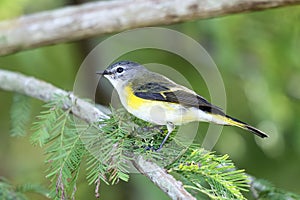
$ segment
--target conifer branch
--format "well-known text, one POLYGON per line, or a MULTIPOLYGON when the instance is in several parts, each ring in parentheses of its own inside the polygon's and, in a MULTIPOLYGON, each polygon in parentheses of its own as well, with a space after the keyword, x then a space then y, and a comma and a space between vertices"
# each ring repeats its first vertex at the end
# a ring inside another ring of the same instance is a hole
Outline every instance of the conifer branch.
MULTIPOLYGON (((42 100, 42 101, 51 103, 59 95, 67 96, 66 101, 63 100, 60 107, 73 113, 74 115, 90 124, 98 121, 99 119, 108 118, 108 116, 103 113, 92 104, 78 98, 72 94, 43 81, 14 72, 0 69, 0 89, 18 93, 42 100)), ((171 175, 167 173, 165 169, 159 167, 156 163, 146 160, 141 156, 136 156, 132 161, 137 170, 148 178, 163 191, 173 199, 195 199, 190 193, 185 190, 183 183, 177 180, 171 175)), ((270 199, 300 199, 299 195, 276 188, 270 183, 264 180, 257 179, 251 176, 247 176, 250 183, 250 187, 251 193, 255 199, 265 198, 270 199)), ((173 168, 173 171, 179 170, 186 168, 196 172, 198 169, 201 174, 203 169, 199 168, 199 164, 202 162, 193 164, 194 159, 184 160, 188 158, 183 158, 183 165, 173 168)), ((13 195, 19 191, 13 191, 9 185, 2 187, 4 183, 0 179, 0 197, 4 190, 13 193, 13 195)), ((24 191, 33 190, 44 194, 45 192, 39 188, 31 185, 29 185, 20 190, 24 191)), ((100 195, 98 191, 100 182, 100 177, 98 177, 96 181, 97 184, 95 189, 96 195, 100 195)), ((240 179, 235 183, 242 188, 240 188, 242 191, 244 184, 244 180, 240 179)), ((222 175, 227 181, 226 175, 234 175, 237 171, 228 172, 222 175)), ((73 188, 73 194, 76 190, 76 183, 73 188)), ((77 153, 73 151, 74 156, 78 157, 77 153)), ((70 160, 74 160, 71 154, 70 156, 70 160)), ((76 136, 74 140, 78 140, 76 136)), ((225 158, 225 162, 229 163, 225 158)), ((219 158, 223 159, 224 156, 219 158)), ((235 167, 232 164, 231 167, 235 167)))
POLYGON ((176 23, 191 20, 216 17, 236 13, 241 13, 266 9, 300 4, 300 0, 204 0, 145 0, 141 1, 133 0, 123 0, 121 1, 104 1, 88 3, 77 6, 71 6, 51 11, 47 11, 20 17, 19 18, 0 22, 0 55, 5 55, 23 50, 28 49, 65 42, 68 42, 100 35, 141 27, 153 26, 176 23))
MULTIPOLYGON (((63 109, 71 109, 72 113, 79 118, 89 123, 93 123, 104 117, 107 118, 107 116, 99 110, 92 104, 78 98, 71 93, 69 93, 43 81, 14 72, 12 72, 5 70, 0 70, 0 89, 8 91, 13 91, 22 94, 48 102, 54 99, 58 95, 65 95, 69 97, 72 101, 77 103, 71 106, 67 102, 63 105, 63 109)), ((143 157, 139 156, 137 159, 133 159, 133 163, 138 170, 152 181, 156 185, 173 199, 196 199, 185 190, 181 182, 177 181, 175 178, 168 174, 165 170, 154 163, 147 161, 143 157)))

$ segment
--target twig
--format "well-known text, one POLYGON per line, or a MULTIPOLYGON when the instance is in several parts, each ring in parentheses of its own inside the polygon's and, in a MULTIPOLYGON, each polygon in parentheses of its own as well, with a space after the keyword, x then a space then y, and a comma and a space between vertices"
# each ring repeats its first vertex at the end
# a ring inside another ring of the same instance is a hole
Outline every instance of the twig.
POLYGON ((167 173, 166 172, 165 170, 161 168, 156 164, 155 163, 146 161, 142 156, 140 156, 135 159, 134 163, 133 163, 137 170, 143 174, 147 177, 154 183, 157 185, 159 184, 161 189, 173 199, 196 200, 195 199, 197 198, 195 198, 189 193, 185 190, 181 182, 176 180, 174 177, 167 173), (158 180, 161 183, 157 183, 158 180))
MULTIPOLYGON (((76 116, 90 123, 98 120, 102 118, 106 118, 107 116, 101 112, 91 104, 78 98, 71 93, 67 92, 56 87, 50 84, 40 80, 38 80, 32 77, 25 76, 19 73, 7 71, 8 70, 0 70, 0 86, 3 90, 12 91, 30 96, 46 102, 50 101, 58 94, 67 96, 74 102, 76 102, 74 106, 72 106, 72 113, 76 116)), ((71 105, 64 104, 64 109, 68 109, 71 108, 71 105)))
POLYGON ((0 23, 0 55, 4 55, 23 50, 54 44, 82 39, 104 34, 140 27, 153 26, 176 23, 191 20, 209 18, 226 15, 234 13, 240 13, 261 10, 278 7, 300 4, 300 0, 203 0, 141 0, 124 0, 120 1, 105 1, 89 3, 76 6, 71 6, 51 11, 42 12, 10 20, 4 21, 0 23))
MULTIPOLYGON (((92 123, 102 118, 107 116, 99 110, 95 108, 93 104, 86 102, 78 98, 71 93, 69 93, 43 81, 17 73, 4 70, 0 70, 0 89, 8 91, 12 91, 30 96, 41 100, 47 102, 55 98, 55 94, 68 95, 72 100, 76 101, 76 104, 72 106, 72 111, 74 115, 88 122, 88 123, 92 123)), ((195 199, 184 188, 181 182, 177 181, 175 178, 168 174, 165 170, 158 166, 154 163, 147 161, 140 156, 135 159, 133 159, 133 163, 137 170, 146 176, 156 185, 173 199, 195 199)), ((71 105, 66 104, 64 109, 68 109, 71 105)))

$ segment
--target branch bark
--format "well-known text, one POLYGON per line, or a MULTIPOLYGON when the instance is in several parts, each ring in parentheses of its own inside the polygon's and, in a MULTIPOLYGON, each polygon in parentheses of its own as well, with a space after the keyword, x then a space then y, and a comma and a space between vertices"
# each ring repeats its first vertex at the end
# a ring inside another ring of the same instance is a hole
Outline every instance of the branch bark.
POLYGON ((176 180, 174 177, 167 173, 164 169, 160 167, 156 164, 155 163, 146 161, 142 156, 139 156, 133 163, 136 168, 139 172, 143 174, 150 179, 153 183, 157 185, 172 199, 197 200, 192 195, 185 190, 181 182, 176 180), (173 189, 176 188, 175 190, 173 189))
POLYGON ((28 49, 87 38, 94 36, 126 30, 141 27, 171 24, 191 20, 209 18, 235 13, 240 13, 261 10, 278 7, 300 4, 300 0, 204 0, 142 0, 124 0, 120 1, 110 1, 89 3, 78 6, 72 6, 25 16, 15 19, 0 22, 0 55, 4 55, 28 49))
MULTIPOLYGON (((39 99, 45 102, 51 101, 56 95, 68 95, 70 99, 77 103, 71 107, 71 105, 65 104, 64 109, 71 108, 74 115, 90 123, 97 121, 102 118, 106 118, 109 117, 99 110, 92 104, 80 99, 71 93, 60 89, 50 84, 40 80, 17 73, 4 70, 0 70, 0 89, 19 93, 39 99)), ((174 177, 167 173, 164 169, 153 163, 146 160, 143 157, 139 156, 132 161, 137 170, 148 178, 172 199, 180 199, 195 200, 195 198, 185 190, 181 182, 176 180, 174 177)))

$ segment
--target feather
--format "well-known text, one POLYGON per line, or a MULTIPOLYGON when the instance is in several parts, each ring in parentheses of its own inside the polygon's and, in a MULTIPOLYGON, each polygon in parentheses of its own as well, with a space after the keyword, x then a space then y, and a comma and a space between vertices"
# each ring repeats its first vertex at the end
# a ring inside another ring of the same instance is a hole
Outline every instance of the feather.
POLYGON ((163 101, 172 103, 176 103, 186 107, 194 107, 202 110, 203 111, 210 113, 217 114, 224 116, 225 115, 223 111, 219 108, 215 106, 210 103, 204 98, 199 95, 198 95, 186 88, 170 87, 166 87, 164 83, 155 82, 157 83, 147 83, 142 85, 136 89, 134 91, 134 95, 141 98, 149 100, 163 101))

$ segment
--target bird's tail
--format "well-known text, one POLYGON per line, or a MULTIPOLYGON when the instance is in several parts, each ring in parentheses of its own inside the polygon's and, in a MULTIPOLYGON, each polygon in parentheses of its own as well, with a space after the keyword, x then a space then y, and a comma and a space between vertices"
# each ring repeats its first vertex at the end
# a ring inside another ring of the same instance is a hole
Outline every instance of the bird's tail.
POLYGON ((223 125, 226 125, 235 126, 249 131, 257 135, 262 138, 269 137, 267 134, 256 128, 248 124, 234 118, 227 115, 223 116, 221 116, 226 123, 223 125))

